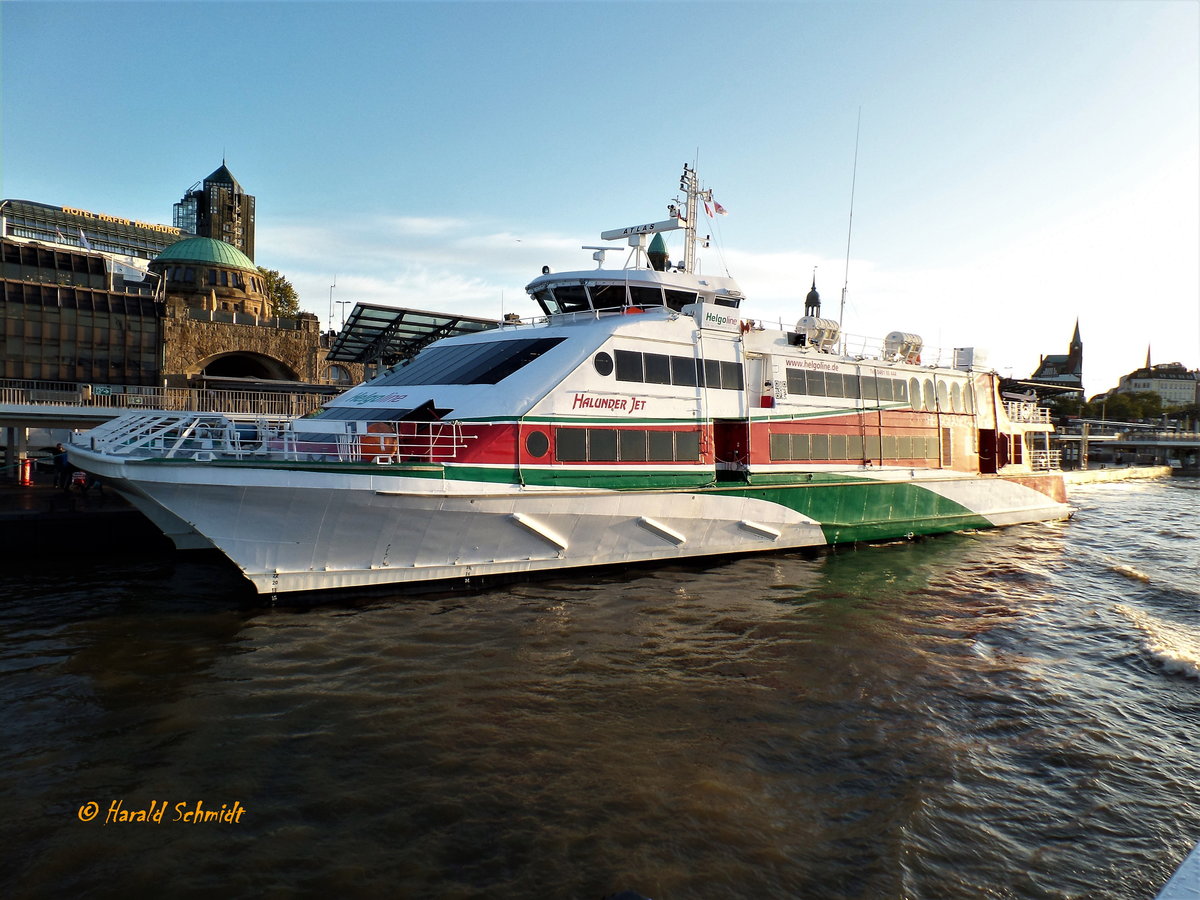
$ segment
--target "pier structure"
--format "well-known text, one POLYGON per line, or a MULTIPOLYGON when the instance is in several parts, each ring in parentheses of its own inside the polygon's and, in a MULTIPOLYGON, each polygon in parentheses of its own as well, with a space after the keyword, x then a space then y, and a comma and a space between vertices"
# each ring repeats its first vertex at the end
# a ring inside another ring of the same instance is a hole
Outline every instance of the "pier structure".
POLYGON ((332 393, 315 391, 311 385, 304 391, 204 389, 163 387, 139 385, 96 385, 79 383, 0 380, 0 426, 4 431, 4 454, 0 482, 29 483, 33 480, 36 459, 47 455, 41 445, 30 445, 30 432, 35 429, 68 430, 89 429, 129 411, 174 411, 217 412, 246 419, 292 417, 306 414, 319 408, 332 393))

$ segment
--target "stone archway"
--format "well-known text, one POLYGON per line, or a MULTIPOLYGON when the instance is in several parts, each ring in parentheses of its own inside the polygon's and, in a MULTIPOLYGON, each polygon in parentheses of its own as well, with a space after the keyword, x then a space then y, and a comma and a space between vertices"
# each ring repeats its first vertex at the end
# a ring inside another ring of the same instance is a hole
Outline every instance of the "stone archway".
POLYGON ((245 351, 235 351, 215 354, 197 362, 189 373, 190 377, 229 378, 240 378, 281 381, 296 381, 301 379, 291 367, 279 360, 264 354, 245 351))

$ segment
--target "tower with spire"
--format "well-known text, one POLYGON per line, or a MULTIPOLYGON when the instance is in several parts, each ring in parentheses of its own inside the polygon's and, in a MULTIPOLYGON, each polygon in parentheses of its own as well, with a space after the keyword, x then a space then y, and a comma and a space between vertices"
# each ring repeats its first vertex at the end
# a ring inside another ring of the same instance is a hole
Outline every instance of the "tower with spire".
POLYGON ((815 282, 815 270, 814 270, 812 286, 805 299, 804 316, 820 317, 820 299, 815 282))
POLYGON ((174 206, 174 224, 183 231, 193 235, 221 240, 234 246, 252 261, 254 257, 255 197, 245 193, 240 184, 227 167, 224 158, 220 167, 200 182, 195 183, 174 206))
POLYGON ((1080 334, 1079 320, 1077 319, 1071 340, 1066 355, 1059 354, 1042 356, 1037 369, 1030 378, 1032 382, 1049 387, 1082 388, 1083 346, 1080 334))

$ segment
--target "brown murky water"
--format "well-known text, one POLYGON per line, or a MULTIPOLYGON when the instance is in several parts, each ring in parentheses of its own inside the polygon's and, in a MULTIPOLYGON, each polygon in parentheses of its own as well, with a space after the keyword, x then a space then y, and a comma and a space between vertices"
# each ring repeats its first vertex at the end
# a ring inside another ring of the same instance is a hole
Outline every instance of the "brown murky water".
POLYGON ((89 559, 11 567, 0 576, 0 800, 0 884, 6 897, 93 896, 600 897, 624 889, 667 898, 1151 898, 1200 835, 1200 484, 1180 481, 1079 489, 1074 521, 813 555, 763 556, 710 565, 595 573, 450 596, 335 597, 305 609, 251 606, 224 564, 211 558, 89 559))

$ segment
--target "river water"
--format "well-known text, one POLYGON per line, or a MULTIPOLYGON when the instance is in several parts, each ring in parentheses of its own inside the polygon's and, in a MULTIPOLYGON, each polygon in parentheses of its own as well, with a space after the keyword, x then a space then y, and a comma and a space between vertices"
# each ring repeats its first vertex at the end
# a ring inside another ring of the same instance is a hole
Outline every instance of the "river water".
POLYGON ((1075 488, 1073 521, 850 549, 578 575, 449 596, 330 597, 306 609, 257 606, 220 560, 189 555, 17 563, 0 575, 0 894, 6 897, 96 896, 598 898, 624 889, 669 898, 1152 898, 1200 835, 1200 481, 1178 480, 1075 488))

